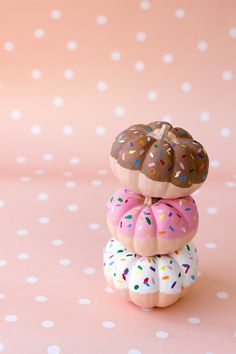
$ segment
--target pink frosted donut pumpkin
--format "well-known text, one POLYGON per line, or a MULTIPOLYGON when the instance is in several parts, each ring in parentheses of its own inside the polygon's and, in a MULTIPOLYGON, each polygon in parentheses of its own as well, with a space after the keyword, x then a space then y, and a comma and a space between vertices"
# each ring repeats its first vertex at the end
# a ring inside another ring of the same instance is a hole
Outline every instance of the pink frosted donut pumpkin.
POLYGON ((113 237, 119 240, 123 246, 129 250, 142 256, 152 256, 158 254, 167 254, 173 252, 181 247, 192 239, 196 232, 198 227, 198 211, 194 199, 190 196, 173 199, 166 199, 145 197, 140 194, 132 192, 127 189, 120 189, 112 196, 108 205, 107 218, 108 227, 113 237))

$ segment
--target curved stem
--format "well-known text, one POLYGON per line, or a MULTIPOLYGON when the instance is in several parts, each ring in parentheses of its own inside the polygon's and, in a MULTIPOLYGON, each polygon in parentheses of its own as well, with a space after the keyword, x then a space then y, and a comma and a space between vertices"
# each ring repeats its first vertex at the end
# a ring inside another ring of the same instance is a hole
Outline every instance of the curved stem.
POLYGON ((144 202, 144 204, 146 204, 150 206, 151 204, 152 206, 152 197, 150 197, 146 196, 144 202))

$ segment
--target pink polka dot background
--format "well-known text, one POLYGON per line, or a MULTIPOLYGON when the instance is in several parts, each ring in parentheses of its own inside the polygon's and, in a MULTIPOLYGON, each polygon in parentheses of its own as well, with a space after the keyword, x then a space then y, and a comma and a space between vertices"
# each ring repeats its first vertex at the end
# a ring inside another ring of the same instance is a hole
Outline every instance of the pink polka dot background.
POLYGON ((156 353, 209 354, 236 353, 236 312, 234 200, 236 187, 235 133, 236 97, 236 5, 234 1, 191 1, 87 0, 49 1, 9 0, 1 2, 0 25, 0 159, 1 163, 0 204, 1 241, 0 255, 0 354, 91 354, 152 354, 156 353), (106 224, 106 202, 111 193, 120 186, 110 171, 108 157, 112 140, 121 130, 135 123, 145 123, 162 119, 187 129, 204 145, 210 156, 210 170, 208 179, 203 188, 194 194, 200 213, 200 225, 195 241, 199 254, 200 269, 199 278, 189 295, 170 308, 150 310, 141 309, 127 302, 105 285, 102 267, 102 250, 110 237, 106 224))

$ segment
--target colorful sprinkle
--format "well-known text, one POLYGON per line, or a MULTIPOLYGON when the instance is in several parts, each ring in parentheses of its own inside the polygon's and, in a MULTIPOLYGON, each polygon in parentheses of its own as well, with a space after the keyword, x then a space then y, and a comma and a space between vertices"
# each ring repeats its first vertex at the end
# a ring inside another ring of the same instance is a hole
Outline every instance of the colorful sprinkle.
POLYGON ((123 198, 119 197, 118 200, 119 202, 123 202, 123 198))
POLYGON ((130 149, 129 154, 133 154, 137 151, 134 150, 131 150, 130 149))
POLYGON ((188 264, 182 264, 183 267, 187 269, 185 269, 185 274, 187 274, 190 268, 190 265, 188 264))
POLYGON ((152 162, 147 165, 150 167, 154 167, 156 164, 153 162, 152 162))
POLYGON ((167 214, 162 213, 161 215, 160 213, 159 220, 162 220, 165 216, 167 214))
POLYGON ((125 219, 132 219, 133 216, 130 214, 128 215, 127 216, 126 214, 125 219))
POLYGON ((150 265, 150 269, 154 272, 155 272, 155 268, 151 266, 150 265))
POLYGON ((165 165, 165 163, 161 158, 160 160, 161 164, 164 165, 165 165))
POLYGON ((145 218, 147 223, 150 225, 151 225, 151 219, 148 217, 145 218))
POLYGON ((192 209, 190 208, 185 208, 185 211, 190 211, 192 209))
POLYGON ((172 231, 174 231, 174 228, 171 226, 169 226, 169 229, 172 231))
POLYGON ((136 290, 140 289, 139 288, 139 285, 135 285, 134 288, 136 290))
POLYGON ((173 289, 174 288, 177 282, 176 281, 172 284, 171 289, 173 289))
POLYGON ((128 274, 129 270, 128 268, 125 268, 124 273, 126 276, 128 274))
POLYGON ((143 270, 143 268, 139 265, 136 267, 141 270, 143 270))
POLYGON ((190 251, 190 248, 188 244, 186 244, 187 250, 190 251))
POLYGON ((133 163, 135 167, 136 166, 140 163, 140 160, 139 159, 135 159, 133 163))
POLYGON ((162 230, 164 231, 162 231, 157 232, 161 235, 166 233, 166 231, 162 230))
POLYGON ((163 276, 162 279, 164 280, 168 280, 169 278, 169 276, 163 276))

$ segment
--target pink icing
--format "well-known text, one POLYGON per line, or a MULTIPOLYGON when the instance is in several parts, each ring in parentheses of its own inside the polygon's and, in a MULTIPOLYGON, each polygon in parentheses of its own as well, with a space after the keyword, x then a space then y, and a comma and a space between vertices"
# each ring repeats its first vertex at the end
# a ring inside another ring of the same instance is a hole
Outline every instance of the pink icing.
POLYGON ((137 193, 130 192, 126 189, 122 189, 117 191, 111 199, 108 211, 108 217, 111 222, 118 227, 123 234, 128 236, 140 238, 153 237, 158 237, 170 240, 183 237, 187 234, 197 229, 198 223, 198 213, 194 199, 190 196, 173 199, 161 199, 150 206, 144 203, 144 197, 137 193))

